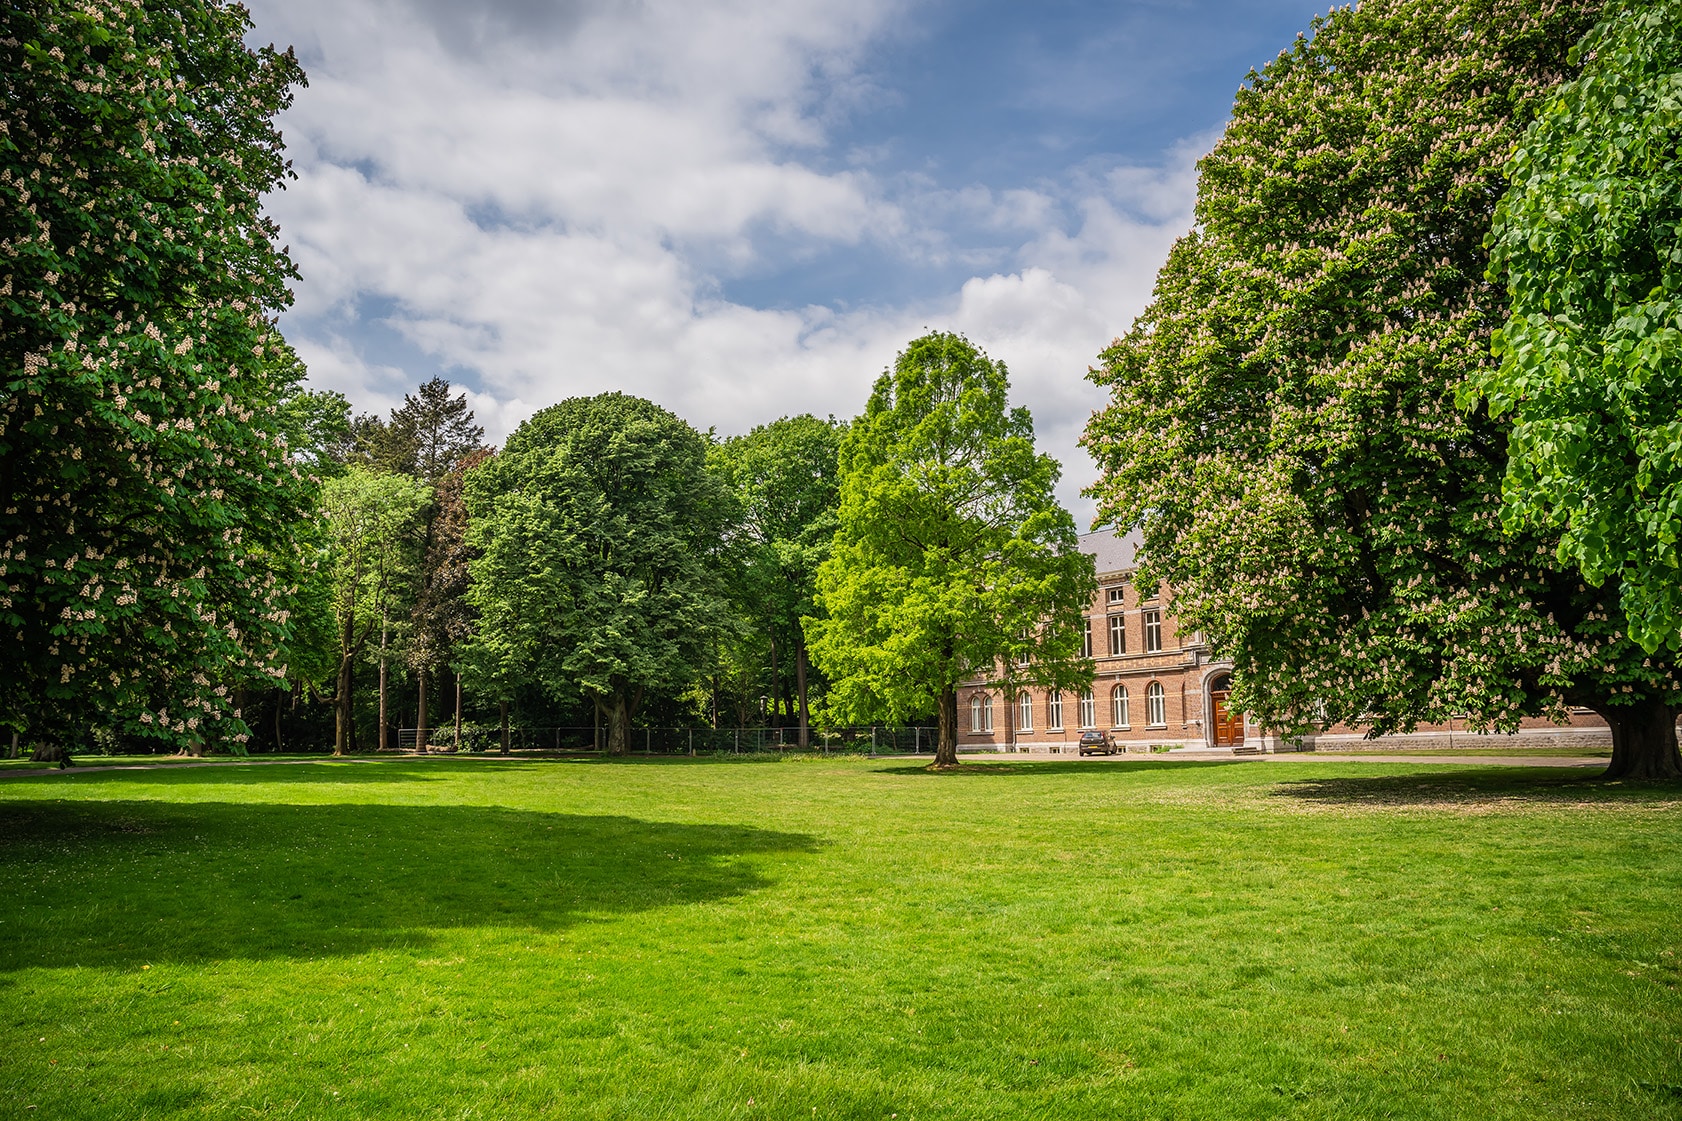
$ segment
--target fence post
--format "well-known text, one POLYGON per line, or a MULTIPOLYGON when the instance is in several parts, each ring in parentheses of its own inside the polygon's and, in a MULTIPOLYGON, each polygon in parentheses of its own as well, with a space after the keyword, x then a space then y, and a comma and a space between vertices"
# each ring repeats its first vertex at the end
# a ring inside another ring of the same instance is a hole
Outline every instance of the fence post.
POLYGON ((688 738, 689 754, 692 758, 695 754, 693 742, 693 729, 691 728, 688 732, 688 738))
POLYGON ((871 727, 872 737, 872 755, 875 755, 877 751, 877 729, 874 723, 871 727))
POLYGON ((735 731, 734 738, 733 753, 740 753, 740 726, 735 731))

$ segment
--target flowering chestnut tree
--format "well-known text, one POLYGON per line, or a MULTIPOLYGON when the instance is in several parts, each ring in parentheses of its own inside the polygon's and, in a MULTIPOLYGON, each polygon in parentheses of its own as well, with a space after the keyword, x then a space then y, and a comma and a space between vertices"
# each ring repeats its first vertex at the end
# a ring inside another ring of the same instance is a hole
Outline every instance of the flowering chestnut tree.
POLYGON ((1679 772, 1675 717, 1682 687, 1676 662, 1647 655, 1630 637, 1617 603, 1555 557, 1556 538, 1532 530, 1509 536, 1501 521, 1508 430, 1504 422, 1456 407, 1456 392, 1493 364, 1489 340, 1506 315, 1504 292, 1487 277, 1486 235, 1507 184, 1502 170, 1529 121, 1569 70, 1567 52, 1595 22, 1599 4, 1548 0, 1370 0, 1326 17, 1240 90, 1226 134, 1201 165, 1195 230, 1174 247, 1142 317, 1103 354, 1093 379, 1112 394, 1084 436, 1103 473, 1093 489, 1102 519, 1143 530, 1146 567, 1172 584, 1184 625, 1202 630, 1235 667, 1237 701, 1266 723, 1288 729, 1322 719, 1365 723, 1375 735, 1461 714, 1482 728, 1511 729, 1527 713, 1563 717, 1568 706, 1589 706, 1609 720, 1615 741, 1610 775, 1655 776, 1679 772))
POLYGON ((1506 494, 1511 518, 1562 532, 1560 552, 1596 584, 1614 577, 1631 634, 1649 650, 1682 650, 1682 315, 1682 0, 1616 0, 1605 19, 1578 48, 1584 71, 1553 96, 1523 138, 1507 170, 1512 185, 1496 214, 1492 267, 1511 293, 1510 317, 1494 339, 1501 364, 1474 381, 1494 413, 1512 420, 1506 494))
POLYGON ((246 11, 211 0, 98 0, 75 6, 48 0, 17 0, 0 9, 0 637, 0 717, 23 727, 42 758, 59 760, 91 722, 182 747, 247 735, 230 698, 236 686, 281 675, 297 561, 288 531, 307 506, 309 482, 289 461, 278 409, 301 373, 272 324, 295 272, 259 207, 287 173, 275 117, 303 77, 292 54, 246 48, 246 11))

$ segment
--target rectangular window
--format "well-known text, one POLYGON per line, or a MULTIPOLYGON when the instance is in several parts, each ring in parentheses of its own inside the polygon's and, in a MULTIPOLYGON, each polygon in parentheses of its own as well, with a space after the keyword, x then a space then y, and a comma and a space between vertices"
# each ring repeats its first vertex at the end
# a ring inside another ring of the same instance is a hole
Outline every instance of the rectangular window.
POLYGON ((1109 630, 1109 652, 1112 656, 1126 654, 1126 638, 1125 615, 1120 613, 1109 616, 1108 624, 1109 630))
POLYGON ((1090 617, 1083 619, 1082 652, 1082 657, 1089 658, 1093 656, 1093 645, 1092 622, 1090 617))
POLYGON ((1061 731, 1063 727, 1062 706, 1062 696, 1060 691, 1052 690, 1048 698, 1048 730, 1061 731))
POLYGON ((1092 691, 1089 689, 1082 692, 1079 703, 1081 727, 1087 729, 1093 728, 1096 724, 1095 711, 1095 699, 1092 691))
POLYGON ((1143 612, 1145 643, 1145 651, 1150 652, 1156 652, 1162 650, 1162 629, 1160 609, 1152 608, 1143 612))
POLYGON ((1107 589, 1107 603, 1113 607, 1119 606, 1123 604, 1125 600, 1125 585, 1120 586, 1115 586, 1107 589))

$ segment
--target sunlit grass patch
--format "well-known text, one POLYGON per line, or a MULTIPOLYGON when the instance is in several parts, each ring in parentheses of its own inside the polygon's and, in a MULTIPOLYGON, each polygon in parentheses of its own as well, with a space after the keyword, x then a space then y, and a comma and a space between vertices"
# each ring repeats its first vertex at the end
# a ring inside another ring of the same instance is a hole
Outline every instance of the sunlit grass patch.
POLYGON ((750 767, 686 760, 615 763, 392 759, 361 763, 108 772, 1 781, 0 1114, 50 1117, 1031 1117, 1657 1117, 1682 1115, 1682 926, 1682 807, 1675 789, 1597 783, 1573 772, 1408 765, 1025 761, 937 775, 910 761, 845 759, 750 767))

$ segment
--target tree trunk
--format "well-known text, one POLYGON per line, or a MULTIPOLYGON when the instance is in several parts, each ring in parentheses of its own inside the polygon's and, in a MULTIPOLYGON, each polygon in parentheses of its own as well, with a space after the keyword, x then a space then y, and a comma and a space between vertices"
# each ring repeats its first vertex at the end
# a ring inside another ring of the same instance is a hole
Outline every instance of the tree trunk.
POLYGON ((803 750, 809 747, 810 738, 809 729, 810 725, 807 686, 807 657, 803 637, 797 637, 796 650, 796 666, 799 726, 798 745, 803 750))
POLYGON ((11 734, 10 748, 6 756, 7 759, 18 759, 20 755, 19 741, 20 737, 18 731, 13 730, 11 734))
POLYGON ((1597 710, 1610 726, 1613 740, 1612 759, 1603 777, 1614 779, 1682 779, 1682 755, 1679 751, 1676 729, 1676 711, 1658 700, 1647 699, 1634 706, 1606 706, 1597 710))
POLYGON ((631 712, 630 700, 624 692, 617 692, 610 697, 607 707, 608 724, 607 743, 607 752, 612 755, 626 755, 629 751, 631 712))
POLYGON ((31 754, 32 761, 36 763, 54 763, 60 770, 74 765, 68 744, 55 740, 38 740, 31 754))
POLYGON ((277 685, 276 692, 274 719, 275 749, 277 753, 283 750, 282 733, 282 714, 284 693, 281 687, 277 685))
POLYGON ((388 667, 386 654, 388 633, 386 624, 382 620, 381 645, 379 668, 379 687, 377 751, 384 752, 389 748, 388 733, 388 667))
POLYGON ((938 768, 956 767, 958 763, 957 748, 957 697, 955 687, 944 686, 939 696, 938 733, 934 764, 938 768))
POLYGON ((338 675, 335 700, 336 722, 334 756, 341 756, 351 749, 353 711, 352 707, 353 661, 349 653, 342 653, 338 675))
POLYGON ((458 671, 456 675, 455 686, 454 737, 454 751, 459 753, 461 748, 462 688, 461 683, 461 675, 458 671))
POLYGON ((427 670, 423 667, 418 670, 418 706, 416 747, 419 752, 426 753, 428 749, 427 744, 428 739, 427 670))
POLYGON ((770 668, 772 677, 770 723, 773 727, 780 726, 781 722, 780 716, 781 700, 780 696, 781 686, 777 645, 773 629, 770 638, 770 668))
POLYGON ((508 718, 508 703, 505 699, 499 703, 500 726, 500 753, 507 756, 510 752, 508 718))

